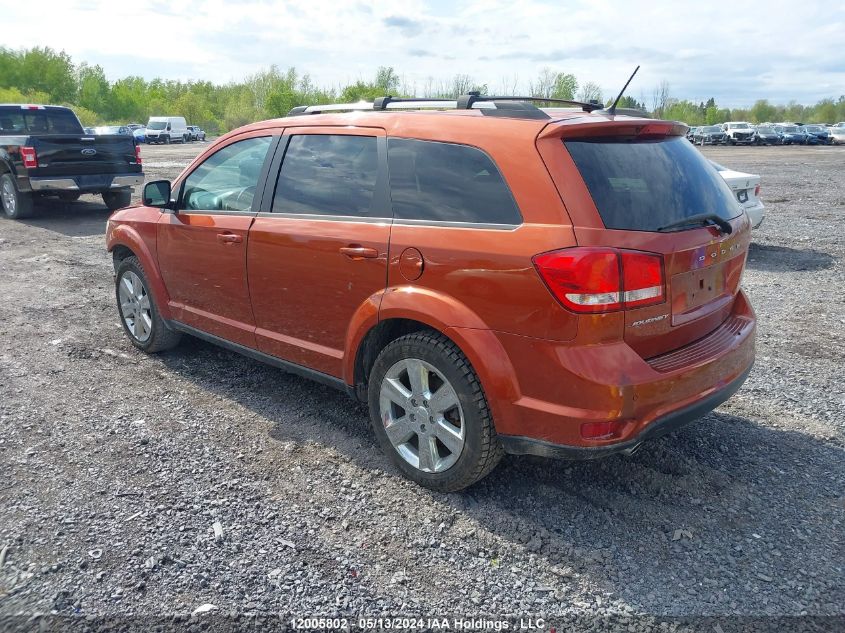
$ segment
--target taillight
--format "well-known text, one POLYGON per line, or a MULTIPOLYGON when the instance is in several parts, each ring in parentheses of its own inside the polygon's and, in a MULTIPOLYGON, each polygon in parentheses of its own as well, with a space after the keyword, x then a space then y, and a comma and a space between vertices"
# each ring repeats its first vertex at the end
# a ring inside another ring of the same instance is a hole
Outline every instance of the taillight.
POLYGON ((533 261, 541 277, 557 300, 566 308, 578 313, 601 313, 662 303, 665 299, 665 288, 662 256, 657 254, 608 248, 581 247, 558 250, 534 256, 533 261))
POLYGON ((759 184, 757 184, 754 192, 755 197, 759 196, 760 191, 761 189, 761 185, 759 184))
POLYGON ((135 145, 135 153, 136 163, 140 165, 141 163, 142 165, 141 149, 139 145, 135 145))
POLYGON ((36 152, 35 148, 31 147, 21 147, 20 152, 24 167, 29 169, 30 168, 37 168, 38 164, 36 152))

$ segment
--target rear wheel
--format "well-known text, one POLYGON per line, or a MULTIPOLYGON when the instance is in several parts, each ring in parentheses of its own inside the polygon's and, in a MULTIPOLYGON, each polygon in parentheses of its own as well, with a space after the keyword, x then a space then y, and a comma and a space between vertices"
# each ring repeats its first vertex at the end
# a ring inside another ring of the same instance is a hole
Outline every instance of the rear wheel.
POLYGON ((127 206, 131 203, 131 192, 128 188, 122 190, 103 192, 102 196, 104 202, 110 211, 114 211, 127 206))
POLYGON ((150 293, 146 274, 137 257, 131 256, 121 261, 118 266, 115 279, 116 287, 116 298, 122 325, 126 334, 134 345, 145 352, 154 353, 175 347, 179 342, 181 337, 179 333, 169 329, 161 318, 154 300, 150 293))
POLYGON ((20 219, 30 217, 34 211, 33 195, 26 193, 19 192, 11 174, 5 173, 0 178, 0 201, 5 216, 10 219, 20 219))
POLYGON ((442 334, 424 331, 406 335, 392 342, 379 354, 370 376, 368 395, 371 422, 380 445, 406 477, 423 486, 442 492, 452 492, 468 487, 487 475, 501 459, 504 451, 497 437, 485 396, 475 372, 457 346, 442 334))

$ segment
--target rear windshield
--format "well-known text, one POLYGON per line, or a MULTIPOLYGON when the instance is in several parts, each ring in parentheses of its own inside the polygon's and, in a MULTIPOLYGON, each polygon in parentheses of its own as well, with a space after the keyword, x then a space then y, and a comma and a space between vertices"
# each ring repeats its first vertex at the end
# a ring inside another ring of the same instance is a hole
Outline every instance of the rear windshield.
POLYGON ((603 138, 565 141, 565 145, 576 164, 589 190, 606 227, 612 229, 654 231, 692 216, 704 213, 715 214, 727 221, 741 214, 741 209, 723 180, 697 149, 681 136, 663 140, 624 140, 612 137, 603 138))
POLYGON ((83 134, 84 132, 75 114, 71 110, 55 109, 23 109, 18 108, 0 108, 0 134, 42 135, 61 134, 83 134))

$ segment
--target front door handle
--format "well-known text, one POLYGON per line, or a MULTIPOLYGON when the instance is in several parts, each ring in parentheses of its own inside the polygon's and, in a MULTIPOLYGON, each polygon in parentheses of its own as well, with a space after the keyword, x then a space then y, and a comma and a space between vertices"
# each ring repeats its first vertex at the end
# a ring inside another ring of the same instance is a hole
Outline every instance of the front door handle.
POLYGON ((217 240, 221 243, 228 244, 243 243, 243 236, 238 234, 230 233, 226 232, 226 233, 217 234, 217 240))
POLYGON ((342 254, 352 259, 376 258, 378 257, 378 253, 377 249, 367 247, 363 247, 359 245, 350 245, 339 249, 342 254))

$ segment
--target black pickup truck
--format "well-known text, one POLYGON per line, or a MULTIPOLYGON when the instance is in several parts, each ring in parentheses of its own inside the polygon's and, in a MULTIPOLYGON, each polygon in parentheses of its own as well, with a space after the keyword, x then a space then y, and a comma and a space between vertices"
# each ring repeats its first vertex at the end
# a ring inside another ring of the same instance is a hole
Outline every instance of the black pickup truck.
POLYGON ((139 149, 131 136, 119 135, 87 136, 73 111, 65 107, 36 105, 0 105, 0 200, 5 217, 16 219, 31 216, 36 197, 55 196, 67 201, 75 200, 84 193, 101 194, 107 207, 112 210, 127 206, 131 200, 131 188, 142 185, 144 180, 139 149))

